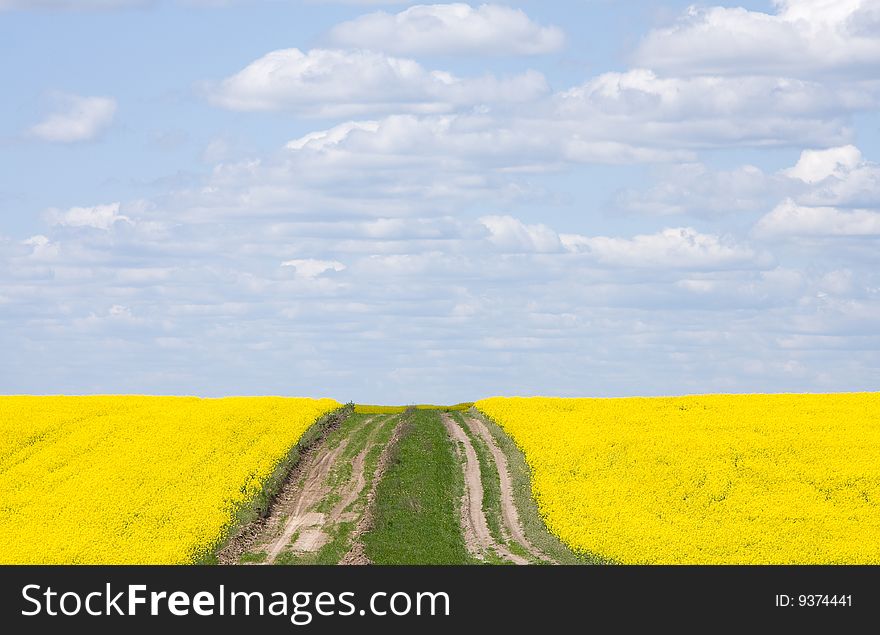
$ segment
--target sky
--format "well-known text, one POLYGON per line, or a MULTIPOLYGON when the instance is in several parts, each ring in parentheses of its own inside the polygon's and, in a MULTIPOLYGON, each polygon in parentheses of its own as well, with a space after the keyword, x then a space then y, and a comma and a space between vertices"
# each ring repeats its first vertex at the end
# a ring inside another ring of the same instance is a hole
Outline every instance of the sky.
POLYGON ((725 4, 655 1, 496 2, 488 4, 297 0, 0 0, 0 394, 73 394, 302 395, 372 403, 452 403, 496 395, 614 396, 744 392, 824 392, 878 390, 880 375, 880 0, 780 0, 725 4))

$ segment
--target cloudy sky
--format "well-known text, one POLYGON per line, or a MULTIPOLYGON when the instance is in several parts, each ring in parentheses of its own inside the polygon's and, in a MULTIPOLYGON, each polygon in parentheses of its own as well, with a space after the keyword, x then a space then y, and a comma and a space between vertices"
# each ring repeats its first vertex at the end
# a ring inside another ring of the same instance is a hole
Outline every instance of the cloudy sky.
POLYGON ((877 390, 880 375, 880 0, 768 0, 718 6, 668 0, 415 5, 407 2, 272 0, 0 0, 0 393, 284 394, 391 403, 452 402, 499 394, 601 396, 736 392, 877 390))

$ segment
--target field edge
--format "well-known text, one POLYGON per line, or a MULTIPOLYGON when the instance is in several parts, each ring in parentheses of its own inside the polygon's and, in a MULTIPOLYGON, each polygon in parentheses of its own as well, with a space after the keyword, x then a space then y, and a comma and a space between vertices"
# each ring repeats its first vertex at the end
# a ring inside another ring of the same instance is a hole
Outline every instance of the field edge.
POLYGON ((523 531, 532 544, 562 565, 606 565, 615 563, 596 554, 577 552, 567 545, 547 527, 533 494, 531 471, 523 452, 512 437, 504 431, 503 427, 475 406, 468 412, 483 421, 495 440, 499 448, 507 458, 510 475, 513 487, 514 499, 523 531))

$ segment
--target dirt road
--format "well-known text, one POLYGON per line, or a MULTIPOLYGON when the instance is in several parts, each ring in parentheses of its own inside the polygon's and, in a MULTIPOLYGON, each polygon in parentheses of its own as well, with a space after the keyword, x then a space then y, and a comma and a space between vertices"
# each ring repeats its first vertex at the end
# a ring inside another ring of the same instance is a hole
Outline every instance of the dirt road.
POLYGON ((472 434, 482 439, 489 450, 496 465, 500 483, 500 499, 503 523, 507 539, 513 539, 535 559, 546 562, 553 562, 551 558, 535 547, 526 537, 521 525, 513 494, 513 486, 506 456, 500 448, 485 423, 478 416, 466 415, 465 420, 472 434))
POLYGON ((307 454, 277 496, 266 520, 257 527, 240 561, 261 562, 265 564, 334 561, 348 552, 351 546, 352 532, 365 512, 368 486, 373 482, 375 463, 399 416, 363 415, 355 414, 330 433, 307 454))
MULTIPOLYGON (((220 561, 232 563, 297 564, 322 563, 369 564, 360 536, 370 529, 378 484, 387 466, 389 452, 400 437, 406 414, 352 414, 320 439, 303 457, 277 495, 267 517, 253 523, 234 550, 220 561)), ((459 510, 461 531, 468 553, 477 560, 493 563, 529 564, 533 562, 554 562, 530 542, 524 533, 518 512, 507 458, 483 420, 473 413, 439 413, 460 462, 465 487, 459 510), (486 497, 484 478, 491 489, 486 497), (497 470, 497 486, 491 483, 497 470)))
MULTIPOLYGON (((465 492, 462 499, 461 512, 462 529, 466 544, 471 555, 484 560, 494 557, 516 564, 530 564, 529 560, 512 552, 507 545, 492 536, 484 507, 484 495, 480 463, 472 442, 463 428, 447 413, 443 413, 443 420, 450 437, 454 440, 462 462, 465 484, 465 492)), ((508 489, 508 500, 513 506, 513 499, 509 476, 506 481, 508 489)), ((502 466, 498 464, 499 474, 502 466)), ((503 467, 506 471, 506 460, 503 467)))

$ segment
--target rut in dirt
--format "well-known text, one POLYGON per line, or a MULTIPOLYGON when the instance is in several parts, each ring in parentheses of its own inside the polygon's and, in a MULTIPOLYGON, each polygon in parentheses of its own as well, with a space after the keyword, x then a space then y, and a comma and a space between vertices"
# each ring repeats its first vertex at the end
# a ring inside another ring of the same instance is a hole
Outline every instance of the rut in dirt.
POLYGON ((358 524, 366 509, 367 486, 373 479, 373 471, 367 472, 368 455, 380 452, 377 446, 389 433, 399 416, 378 415, 374 416, 352 415, 351 419, 342 423, 338 428, 330 432, 304 456, 278 494, 266 519, 258 525, 245 551, 252 558, 265 564, 294 563, 306 558, 316 558, 323 547, 336 540, 343 555, 349 548, 352 537, 345 533, 358 524))
POLYGON ((551 558, 532 545, 523 531, 516 506, 507 459, 483 421, 479 417, 468 414, 464 415, 465 425, 472 436, 481 440, 489 451, 487 459, 494 463, 500 482, 501 525, 504 540, 497 540, 490 530, 486 511, 483 506, 483 488, 480 461, 471 439, 460 423, 447 413, 443 413, 443 421, 460 457, 464 475, 465 489, 460 512, 463 535, 469 551, 476 559, 487 560, 493 556, 514 564, 530 564, 534 561, 552 562, 551 558), (532 560, 513 552, 507 545, 514 541, 520 548, 531 556, 532 560))

